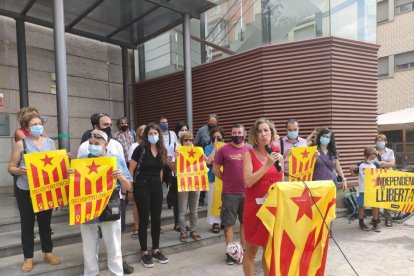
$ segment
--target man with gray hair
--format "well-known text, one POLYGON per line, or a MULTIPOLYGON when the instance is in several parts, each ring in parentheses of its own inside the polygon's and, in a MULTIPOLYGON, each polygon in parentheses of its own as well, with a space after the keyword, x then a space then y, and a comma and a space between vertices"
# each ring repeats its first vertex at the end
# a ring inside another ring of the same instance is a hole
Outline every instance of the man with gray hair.
POLYGON ((205 125, 200 128, 199 129, 195 138, 194 144, 203 148, 204 149, 211 141, 210 134, 210 130, 215 126, 217 126, 219 117, 215 114, 211 114, 208 116, 208 120, 207 125, 205 125))

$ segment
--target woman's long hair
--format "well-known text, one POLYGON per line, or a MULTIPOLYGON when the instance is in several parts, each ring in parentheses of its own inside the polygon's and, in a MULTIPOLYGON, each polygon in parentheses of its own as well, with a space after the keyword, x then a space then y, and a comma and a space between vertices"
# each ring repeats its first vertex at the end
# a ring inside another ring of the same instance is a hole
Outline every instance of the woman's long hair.
POLYGON ((164 146, 164 141, 162 133, 160 128, 157 124, 153 123, 150 123, 145 127, 142 140, 140 145, 142 145, 149 153, 150 149, 151 143, 149 143, 148 138, 148 134, 151 129, 158 131, 159 139, 156 144, 157 152, 157 157, 161 158, 162 162, 165 163, 167 158, 166 150, 164 146))
POLYGON ((321 145, 320 138, 322 135, 331 133, 330 142, 327 146, 328 152, 332 154, 333 156, 337 156, 336 142, 335 139, 335 133, 327 128, 324 128, 319 131, 316 139, 316 143, 318 147, 321 145))

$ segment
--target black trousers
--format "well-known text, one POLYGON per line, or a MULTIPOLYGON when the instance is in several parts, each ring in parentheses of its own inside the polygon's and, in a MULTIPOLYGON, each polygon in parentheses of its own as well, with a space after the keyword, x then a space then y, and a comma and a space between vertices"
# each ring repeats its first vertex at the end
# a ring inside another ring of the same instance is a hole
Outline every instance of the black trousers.
POLYGON ((50 225, 51 223, 52 209, 36 213, 34 213, 31 199, 29 190, 23 190, 18 188, 17 191, 16 198, 20 214, 21 228, 21 241, 23 250, 24 258, 33 258, 34 248, 34 228, 35 218, 36 216, 39 229, 39 233, 41 244, 42 252, 47 253, 51 253, 53 249, 53 245, 51 237, 51 229, 50 225))
POLYGON ((160 232, 161 222, 161 215, 163 196, 163 192, 161 180, 159 176, 142 176, 138 175, 135 180, 134 185, 134 199, 138 207, 139 221, 139 240, 141 248, 141 251, 148 251, 147 242, 147 232, 149 221, 149 217, 151 214, 151 227, 152 249, 159 249, 160 232))

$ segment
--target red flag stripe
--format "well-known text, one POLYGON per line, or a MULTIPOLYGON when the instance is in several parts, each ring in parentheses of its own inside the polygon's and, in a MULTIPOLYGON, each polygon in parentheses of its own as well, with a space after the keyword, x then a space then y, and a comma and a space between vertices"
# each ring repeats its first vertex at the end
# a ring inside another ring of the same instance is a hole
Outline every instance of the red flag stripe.
POLYGON ((84 183, 85 189, 85 195, 90 195, 92 192, 92 185, 91 180, 85 177, 85 185, 84 183))
POLYGON ((85 218, 89 220, 93 219, 92 218, 92 202, 86 202, 85 218))
POLYGON ((207 185, 206 177, 207 178, 206 176, 202 176, 201 178, 202 184, 202 191, 206 191, 207 187, 206 188, 207 185))
POLYGON ((69 198, 69 185, 66 185, 64 186, 65 190, 65 194, 66 192, 65 197, 68 198, 69 198))
POLYGON ((76 204, 74 207, 75 223, 76 224, 80 224, 82 220, 82 208, 81 204, 76 204))
POLYGON ((292 156, 292 170, 294 170, 290 173, 293 175, 295 175, 297 170, 297 158, 294 156, 292 156))
POLYGON ((180 162, 181 165, 179 169, 180 171, 178 172, 183 173, 184 173, 184 163, 185 165, 184 161, 184 157, 183 154, 179 153, 181 154, 179 154, 180 162))
POLYGON ((80 173, 76 170, 74 172, 74 197, 79 197, 80 195, 80 187, 81 177, 80 173))
POLYGON ((192 168, 193 172, 197 172, 198 170, 197 161, 194 161, 192 165, 192 168))
POLYGON ((50 181, 48 172, 47 172, 43 170, 42 171, 43 181, 44 185, 46 185, 50 184, 50 181))
POLYGON ((324 276, 325 269, 327 257, 327 255, 329 244, 329 235, 327 232, 325 239, 325 247, 323 253, 321 265, 319 268, 316 273, 316 276, 324 276))
POLYGON ((102 192, 102 177, 99 177, 96 181, 96 192, 98 193, 102 192))
POLYGON ((38 188, 40 185, 39 176, 37 168, 32 164, 29 166, 31 166, 32 176, 34 184, 34 188, 38 188))
POLYGON ((67 179, 67 174, 68 176, 67 169, 65 159, 62 159, 61 163, 60 161, 60 166, 63 178, 66 179, 67 179))
POLYGON ((40 211, 46 210, 45 209, 45 207, 43 202, 43 198, 41 193, 37 194, 36 195, 36 200, 39 212, 40 211))
MULTIPOLYGON (((298 174, 299 173, 303 172, 303 164, 301 161, 299 164, 298 174)), ((299 178, 303 180, 303 176, 302 176, 299 178)))
POLYGON ((52 193, 51 191, 47 191, 46 194, 47 201, 48 207, 49 209, 53 208, 53 198, 52 193))
MULTIPOLYGON (((280 254, 280 267, 281 275, 286 276, 284 275, 289 275, 289 270, 291 266, 292 261, 295 249, 295 246, 293 242, 286 231, 283 231, 280 252, 283 252, 283 254, 280 254)), ((276 275, 276 273, 271 273, 268 275, 276 275)), ((274 262, 274 260, 271 261, 274 262)))
POLYGON ((192 184, 193 186, 192 178, 193 177, 187 177, 188 190, 191 190, 192 184))
POLYGON ((204 171, 205 170, 204 165, 204 157, 202 154, 199 159, 200 169, 202 171, 204 171))
POLYGON ((187 172, 191 172, 191 163, 188 161, 186 161, 186 167, 185 165, 186 171, 187 172))
POLYGON ((53 180, 54 182, 58 182, 59 180, 59 176, 58 169, 56 168, 54 168, 52 172, 53 180))
POLYGON ((108 192, 110 190, 112 190, 113 184, 114 180, 113 182, 112 171, 113 173, 112 167, 108 169, 107 174, 107 188, 108 192))
POLYGON ((195 190, 197 190, 198 191, 200 187, 199 186, 200 178, 199 180, 200 176, 196 176, 194 177, 195 181, 195 190))
MULTIPOLYGON (((100 199, 96 201, 95 210, 95 215, 98 210, 99 212, 102 203, 102 199, 100 199)), ((97 216, 94 216, 95 219, 97 216)))
POLYGON ((310 264, 314 250, 316 246, 315 242, 315 238, 316 228, 314 228, 310 234, 309 234, 304 248, 303 251, 300 263, 299 274, 301 276, 307 276, 309 270, 310 264))
POLYGON ((184 191, 185 189, 185 179, 183 178, 181 178, 180 181, 181 186, 181 190, 184 191))
POLYGON ((57 188, 55 191, 55 193, 57 200, 59 206, 63 206, 64 205, 64 201, 62 196, 62 192, 61 188, 57 188))

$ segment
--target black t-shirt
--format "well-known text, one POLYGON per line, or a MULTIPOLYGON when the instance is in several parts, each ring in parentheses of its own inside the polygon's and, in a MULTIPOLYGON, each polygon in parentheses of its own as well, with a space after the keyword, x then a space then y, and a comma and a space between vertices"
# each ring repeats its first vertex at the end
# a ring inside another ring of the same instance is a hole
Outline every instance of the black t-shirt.
MULTIPOLYGON (((160 176, 160 173, 163 167, 163 163, 160 155, 159 153, 157 157, 154 157, 151 151, 152 150, 145 150, 145 153, 142 159, 142 162, 139 168, 139 173, 140 175, 151 176, 160 176)), ((142 146, 138 146, 134 151, 132 155, 131 159, 138 163, 140 159, 143 148, 142 146)))

